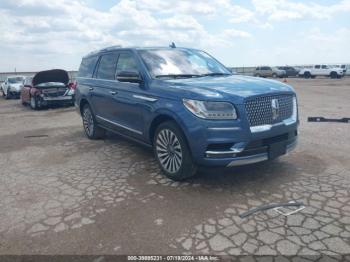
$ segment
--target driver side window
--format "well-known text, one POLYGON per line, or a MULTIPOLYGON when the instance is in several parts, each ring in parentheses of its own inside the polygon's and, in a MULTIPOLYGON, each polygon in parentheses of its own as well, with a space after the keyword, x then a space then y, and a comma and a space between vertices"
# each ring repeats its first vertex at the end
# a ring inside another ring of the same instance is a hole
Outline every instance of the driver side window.
POLYGON ((127 53, 121 53, 119 56, 119 58, 117 64, 117 74, 122 71, 127 71, 138 72, 138 67, 136 61, 132 55, 133 54, 127 53))

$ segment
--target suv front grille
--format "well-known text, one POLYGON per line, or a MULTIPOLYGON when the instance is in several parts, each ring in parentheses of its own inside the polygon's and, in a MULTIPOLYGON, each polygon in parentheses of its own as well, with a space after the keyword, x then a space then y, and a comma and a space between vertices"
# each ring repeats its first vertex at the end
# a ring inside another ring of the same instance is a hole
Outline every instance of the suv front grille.
POLYGON ((47 97, 57 97, 62 96, 66 93, 67 89, 68 88, 54 88, 56 89, 51 89, 43 90, 43 94, 47 97))
POLYGON ((270 95, 266 96, 261 96, 252 98, 248 98, 245 102, 245 107, 248 119, 251 126, 269 125, 281 122, 286 119, 290 118, 293 113, 293 95, 270 95), (273 119, 272 107, 272 99, 277 99, 279 106, 277 118, 273 119))

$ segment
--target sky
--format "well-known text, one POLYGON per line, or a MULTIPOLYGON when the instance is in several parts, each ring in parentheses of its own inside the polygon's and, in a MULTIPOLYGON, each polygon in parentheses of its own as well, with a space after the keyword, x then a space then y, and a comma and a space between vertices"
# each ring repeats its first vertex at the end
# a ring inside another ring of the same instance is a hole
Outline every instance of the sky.
POLYGON ((228 66, 285 65, 323 63, 350 63, 350 0, 320 0, 316 1, 288 0, 132 0, 15 0, 0 0, 0 71, 35 71, 56 68, 62 68, 68 70, 77 70, 83 56, 92 51, 112 45, 133 46, 167 46, 174 41, 177 46, 203 49, 228 66))

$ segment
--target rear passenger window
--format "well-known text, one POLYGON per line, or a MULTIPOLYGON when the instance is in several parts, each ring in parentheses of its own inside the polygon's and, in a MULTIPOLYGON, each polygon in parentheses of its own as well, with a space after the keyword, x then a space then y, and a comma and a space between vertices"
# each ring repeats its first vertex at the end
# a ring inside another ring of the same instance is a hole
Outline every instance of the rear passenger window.
POLYGON ((138 71, 137 63, 136 62, 133 56, 129 53, 123 53, 119 55, 119 57, 117 67, 117 73, 123 71, 138 71))
POLYGON ((92 77, 93 72, 97 61, 98 60, 98 56, 93 56, 91 57, 83 58, 79 69, 78 76, 79 77, 92 77))
POLYGON ((118 55, 116 54, 106 54, 101 57, 98 69, 96 76, 96 78, 100 79, 113 80, 115 79, 116 65, 118 57, 118 55))

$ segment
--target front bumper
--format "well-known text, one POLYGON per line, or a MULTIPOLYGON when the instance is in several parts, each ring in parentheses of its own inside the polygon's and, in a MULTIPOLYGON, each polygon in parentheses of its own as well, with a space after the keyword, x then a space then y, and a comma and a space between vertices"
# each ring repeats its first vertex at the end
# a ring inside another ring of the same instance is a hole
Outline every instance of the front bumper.
MULTIPOLYGON (((241 116, 241 119, 230 121, 215 121, 203 120, 196 118, 191 118, 189 114, 184 125, 185 134, 190 147, 193 159, 198 165, 207 166, 235 166, 256 163, 277 157, 293 150, 297 143, 297 131, 298 121, 290 122, 286 121, 276 124, 267 126, 263 126, 259 129, 251 128, 248 121, 244 120, 246 116, 241 116), (283 150, 277 154, 271 154, 271 148, 280 143, 283 150)), ((242 105, 236 105, 239 113, 243 111, 242 105)))
POLYGON ((9 95, 13 97, 20 97, 21 90, 8 90, 9 95))
POLYGON ((42 100, 48 102, 63 102, 67 101, 68 102, 72 102, 73 100, 73 96, 62 96, 58 97, 43 97, 42 100))
MULTIPOLYGON (((231 161, 227 166, 228 167, 238 166, 256 163, 269 160, 269 153, 267 152, 263 153, 248 156, 244 157, 238 157, 231 161)), ((297 144, 297 140, 295 140, 295 141, 291 143, 286 145, 286 153, 288 153, 295 149, 295 148, 297 144)))

